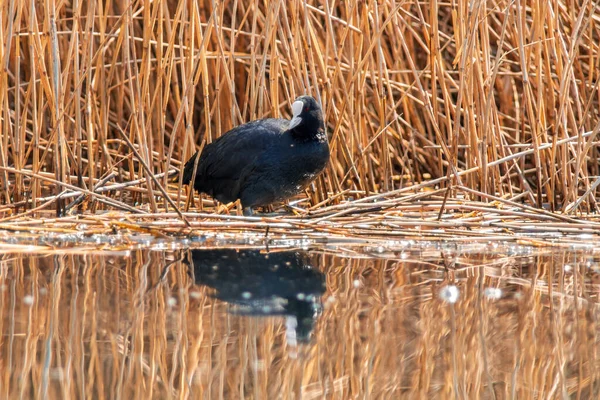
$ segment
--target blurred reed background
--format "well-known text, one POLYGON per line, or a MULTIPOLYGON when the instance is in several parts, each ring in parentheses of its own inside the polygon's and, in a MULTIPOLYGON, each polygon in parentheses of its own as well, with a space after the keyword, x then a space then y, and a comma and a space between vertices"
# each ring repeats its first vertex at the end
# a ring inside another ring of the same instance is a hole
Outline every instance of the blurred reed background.
POLYGON ((182 206, 182 192, 160 174, 180 166, 203 142, 209 142, 236 125, 259 117, 289 117, 291 103, 297 95, 309 93, 322 102, 333 151, 331 165, 309 192, 313 204, 387 191, 403 188, 448 187, 447 195, 486 199, 480 194, 492 194, 557 210, 596 211, 598 164, 598 121, 600 13, 595 2, 467 1, 427 2, 386 0, 346 1, 252 0, 196 1, 30 1, 4 0, 0 5, 0 204, 11 204, 10 213, 50 207, 64 213, 67 200, 83 193, 87 198, 77 206, 94 209, 146 204, 151 211, 164 211, 166 193, 182 206), (112 184, 113 190, 97 191, 112 184))
POLYGON ((0 332, 0 398, 98 399, 163 399, 170 398, 255 399, 444 398, 597 399, 599 391, 598 271, 588 266, 598 264, 598 254, 537 249, 518 256, 511 246, 493 253, 429 250, 378 254, 378 260, 356 251, 350 259, 338 251, 316 252, 311 257, 314 268, 324 273, 328 287, 322 298, 324 306, 309 343, 296 346, 286 340, 284 317, 256 318, 228 313, 229 305, 210 296, 215 292, 204 286, 194 284, 178 252, 149 250, 85 255, 76 250, 51 250, 37 256, 19 252, 0 256, 0 332), (454 283, 460 292, 457 303, 449 303, 440 298, 440 289, 454 283), (498 288, 502 296, 489 296, 484 288, 498 288), (171 265, 163 279, 161 274, 167 264, 171 265))

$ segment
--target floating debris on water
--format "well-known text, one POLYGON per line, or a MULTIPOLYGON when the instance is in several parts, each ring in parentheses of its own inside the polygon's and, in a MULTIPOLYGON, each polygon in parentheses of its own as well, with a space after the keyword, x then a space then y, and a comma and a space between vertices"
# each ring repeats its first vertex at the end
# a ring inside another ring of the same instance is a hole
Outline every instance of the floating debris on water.
POLYGON ((449 285, 444 287, 440 290, 439 297, 444 301, 453 304, 457 302, 459 295, 459 289, 454 285, 449 285))
POLYGON ((252 298, 252 294, 250 292, 246 291, 244 292, 243 292, 241 296, 242 296, 242 298, 247 300, 252 298))
POLYGON ((201 293, 197 291, 190 291, 189 296, 194 299, 198 299, 201 298, 201 293))
POLYGON ((515 300, 520 300, 524 297, 523 296, 522 292, 518 291, 520 292, 515 292, 513 296, 515 300))
POLYGON ((489 299, 492 300, 497 300, 501 298, 502 296, 502 290, 499 288, 487 287, 489 288, 485 288, 484 292, 484 296, 489 299))
MULTIPOLYGON (((286 339, 289 346, 295 347, 298 343, 297 338, 297 334, 296 330, 298 326, 298 319, 294 316, 286 316, 286 339)), ((293 353, 289 355, 296 359, 295 352, 291 352, 293 353)))

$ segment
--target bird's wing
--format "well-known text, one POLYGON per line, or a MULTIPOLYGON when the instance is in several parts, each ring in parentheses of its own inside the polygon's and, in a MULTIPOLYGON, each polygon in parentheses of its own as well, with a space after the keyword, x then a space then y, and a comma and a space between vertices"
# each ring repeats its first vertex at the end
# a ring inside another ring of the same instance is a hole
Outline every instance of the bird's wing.
MULTIPOLYGON (((234 128, 204 148, 200 157, 196 175, 202 177, 202 180, 238 180, 272 143, 274 139, 287 128, 288 121, 277 119, 267 119, 244 124, 234 128)), ((183 177, 183 183, 191 182, 196 154, 185 165, 183 177)))

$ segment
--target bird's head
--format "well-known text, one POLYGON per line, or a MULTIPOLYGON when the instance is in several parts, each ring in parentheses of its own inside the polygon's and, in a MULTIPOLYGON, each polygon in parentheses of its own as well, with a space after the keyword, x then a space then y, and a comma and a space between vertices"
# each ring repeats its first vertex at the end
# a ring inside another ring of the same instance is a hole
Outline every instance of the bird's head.
POLYGON ((299 96, 292 105, 292 118, 288 129, 311 136, 319 133, 324 132, 324 126, 322 109, 318 102, 312 96, 299 96))

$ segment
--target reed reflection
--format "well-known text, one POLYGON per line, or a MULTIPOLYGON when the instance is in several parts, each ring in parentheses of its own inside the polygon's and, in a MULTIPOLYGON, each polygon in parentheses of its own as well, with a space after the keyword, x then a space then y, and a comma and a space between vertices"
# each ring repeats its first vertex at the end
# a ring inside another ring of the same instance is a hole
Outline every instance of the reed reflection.
POLYGON ((527 248, 498 248, 494 252, 448 251, 432 248, 369 253, 367 249, 313 249, 310 254, 295 251, 271 252, 252 250, 140 250, 69 254, 62 248, 49 255, 0 253, 0 398, 95 399, 239 399, 402 398, 427 399, 476 398, 487 399, 572 398, 589 399, 600 398, 600 324, 599 294, 600 257, 599 253, 527 248), (309 345, 292 346, 291 340, 307 340, 312 329, 309 345))
POLYGON ((214 297, 233 305, 231 311, 237 314, 256 316, 286 316, 286 323, 288 344, 308 341, 312 332, 316 318, 322 309, 321 296, 326 289, 324 275, 318 270, 312 267, 308 253, 301 251, 266 252, 257 250, 211 249, 209 250, 191 250, 187 262, 193 270, 195 283, 216 289, 214 297))

